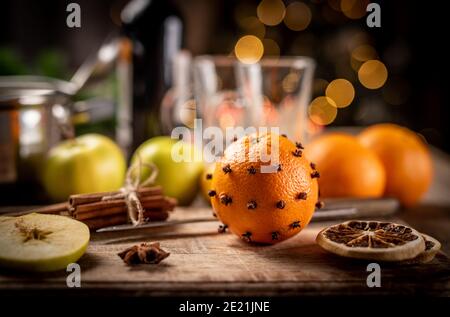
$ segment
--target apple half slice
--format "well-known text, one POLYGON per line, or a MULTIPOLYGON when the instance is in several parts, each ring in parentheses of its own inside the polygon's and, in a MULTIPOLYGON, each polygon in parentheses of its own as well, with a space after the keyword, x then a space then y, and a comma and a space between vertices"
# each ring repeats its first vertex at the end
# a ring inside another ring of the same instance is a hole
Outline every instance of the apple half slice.
POLYGON ((86 251, 89 241, 90 235, 88 227, 84 224, 80 222, 67 217, 55 215, 33 214, 29 214, 21 217, 0 217, 0 266, 29 271, 53 271, 65 269, 68 264, 76 262, 86 251))

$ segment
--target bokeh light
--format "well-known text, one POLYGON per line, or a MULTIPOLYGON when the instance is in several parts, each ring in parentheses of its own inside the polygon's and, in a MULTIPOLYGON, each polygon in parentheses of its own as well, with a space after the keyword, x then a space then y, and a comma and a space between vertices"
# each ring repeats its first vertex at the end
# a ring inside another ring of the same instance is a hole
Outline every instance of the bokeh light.
POLYGON ((377 89, 383 86, 386 81, 388 76, 388 72, 386 67, 381 61, 377 60, 368 60, 359 68, 358 75, 359 80, 364 87, 371 89, 377 89))
POLYGON ((263 39, 264 53, 265 56, 275 57, 279 57, 280 55, 280 48, 276 41, 266 38, 267 39, 263 39))
POLYGON ((365 62, 369 60, 373 60, 378 58, 378 55, 375 49, 370 45, 366 44, 356 47, 351 53, 351 64, 352 68, 356 71, 358 71, 361 65, 365 62))
POLYGON ((374 59, 377 57, 377 53, 375 49, 370 45, 366 44, 356 47, 352 52, 352 56, 355 60, 363 62, 368 60, 370 59, 374 59))
POLYGON ((262 0, 257 8, 257 15, 261 22, 269 26, 273 26, 277 25, 282 22, 285 15, 285 6, 282 0, 262 0))
POLYGON ((366 45, 370 44, 372 42, 372 38, 366 31, 358 29, 355 29, 350 31, 348 35, 346 35, 347 48, 349 52, 351 52, 359 46, 366 45))
POLYGON ((336 79, 329 84, 326 89, 326 96, 332 99, 335 103, 338 108, 343 108, 349 106, 353 100, 355 95, 355 91, 352 83, 345 79, 336 79))
POLYGON ((290 29, 294 31, 301 31, 306 29, 310 23, 312 18, 312 14, 310 9, 305 3, 301 2, 294 2, 290 4, 286 9, 286 13, 284 18, 284 22, 286 26, 290 29))
POLYGON ((257 37, 253 35, 247 35, 240 38, 237 42, 235 46, 235 54, 238 59, 243 63, 248 64, 252 64, 256 63, 260 60, 263 55, 264 51, 264 47, 262 41, 257 37))
POLYGON ((321 96, 314 99, 311 103, 308 109, 308 113, 311 120, 315 123, 321 125, 327 125, 333 122, 337 115, 337 107, 334 101, 330 98, 323 96, 321 96))
POLYGON ((340 8, 341 10, 345 16, 351 19, 359 19, 365 16, 366 14, 367 5, 369 4, 369 0, 341 0, 340 4, 340 8))

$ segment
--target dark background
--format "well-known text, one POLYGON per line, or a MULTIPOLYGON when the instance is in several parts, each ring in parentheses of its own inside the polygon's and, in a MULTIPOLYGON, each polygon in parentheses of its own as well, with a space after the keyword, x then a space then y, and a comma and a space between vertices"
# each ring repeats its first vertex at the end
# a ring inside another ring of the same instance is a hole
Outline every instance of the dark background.
MULTIPOLYGON (((355 85, 356 95, 352 105, 340 111, 332 125, 365 125, 378 122, 395 122, 407 126, 423 135, 428 142, 446 151, 450 151, 448 122, 449 114, 449 91, 447 73, 449 63, 446 46, 446 11, 435 2, 389 1, 373 1, 381 4, 382 28, 367 28, 364 18, 353 20, 330 8, 331 1, 322 0, 306 1, 312 12, 312 21, 305 31, 292 31, 283 24, 273 27, 266 27, 266 37, 275 40, 279 45, 281 55, 310 55, 318 61, 316 77, 330 81, 336 78, 347 78, 355 85), (389 77, 384 87, 377 90, 369 90, 360 85, 350 67, 349 57, 338 48, 355 32, 362 32, 376 49, 380 59, 388 67, 389 77), (402 97, 393 101, 385 97, 391 91, 402 97)), ((68 78, 90 53, 94 52, 111 31, 121 32, 119 13, 127 0, 80 0, 76 1, 50 0, 41 1, 7 0, 2 2, 0 14, 0 57, 5 61, 1 68, 1 75, 35 73, 68 78), (81 29, 71 29, 66 26, 66 5, 72 1, 81 5, 81 29)), ((185 22, 185 47, 195 54, 215 53, 230 54, 238 38, 246 33, 236 23, 236 15, 243 7, 255 9, 260 1, 212 0, 176 0, 173 4, 180 12, 185 22)), ((323 94, 318 80, 314 94, 323 94)), ((293 1, 284 1, 286 5, 293 1)))

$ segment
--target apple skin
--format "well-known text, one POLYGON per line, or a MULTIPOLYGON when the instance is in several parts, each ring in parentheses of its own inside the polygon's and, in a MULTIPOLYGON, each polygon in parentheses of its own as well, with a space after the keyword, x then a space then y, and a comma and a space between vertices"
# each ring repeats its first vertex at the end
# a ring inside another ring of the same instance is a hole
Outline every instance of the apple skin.
MULTIPOLYGON (((181 141, 175 140, 166 136, 159 136, 150 139, 140 145, 133 155, 131 164, 137 163, 138 159, 138 154, 143 163, 150 162, 156 165, 159 171, 155 184, 162 186, 165 195, 178 199, 178 204, 184 206, 189 205, 195 198, 198 192, 199 186, 199 178, 203 170, 203 163, 200 159, 187 162, 177 162, 172 159, 172 150, 178 142, 183 142, 181 149, 181 154, 188 152, 193 155, 197 149, 191 144, 181 141)), ((149 176, 150 170, 146 167, 142 168, 141 181, 149 176)))
POLYGON ((126 170, 126 162, 123 154, 120 148, 110 139, 104 136, 96 134, 87 134, 71 140, 64 141, 52 149, 50 151, 45 164, 43 176, 43 184, 50 198, 55 201, 66 201, 70 195, 76 194, 100 192, 117 190, 123 186, 126 170))

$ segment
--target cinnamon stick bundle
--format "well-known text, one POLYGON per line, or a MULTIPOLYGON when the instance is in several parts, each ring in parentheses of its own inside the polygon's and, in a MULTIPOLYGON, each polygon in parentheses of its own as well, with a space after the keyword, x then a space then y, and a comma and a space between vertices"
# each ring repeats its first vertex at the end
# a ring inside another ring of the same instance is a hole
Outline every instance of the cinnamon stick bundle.
MULTIPOLYGON (((128 223, 128 211, 126 202, 124 198, 110 199, 103 199, 106 197, 112 197, 117 196, 121 192, 104 192, 102 193, 84 194, 72 195, 69 199, 69 213, 73 218, 83 222, 92 230, 98 229, 104 227, 128 223)), ((158 186, 153 187, 144 187, 137 190, 138 197, 144 211, 144 217, 146 221, 162 221, 167 219, 170 211, 174 209, 177 203, 174 198, 167 197, 162 194, 162 188, 158 186)))
MULTIPOLYGON (((39 213, 68 215, 77 220, 84 222, 90 229, 95 230, 104 227, 128 223, 128 211, 126 202, 124 198, 110 199, 104 199, 105 197, 110 198, 122 193, 118 191, 114 192, 106 192, 83 194, 79 194, 70 196, 68 203, 62 203, 44 207, 16 214, 17 215, 33 212, 39 213)), ((155 186, 151 187, 142 187, 137 189, 137 195, 144 211, 143 214, 145 221, 165 221, 169 216, 169 212, 173 210, 177 204, 176 199, 170 197, 164 196, 161 186, 155 186)))

